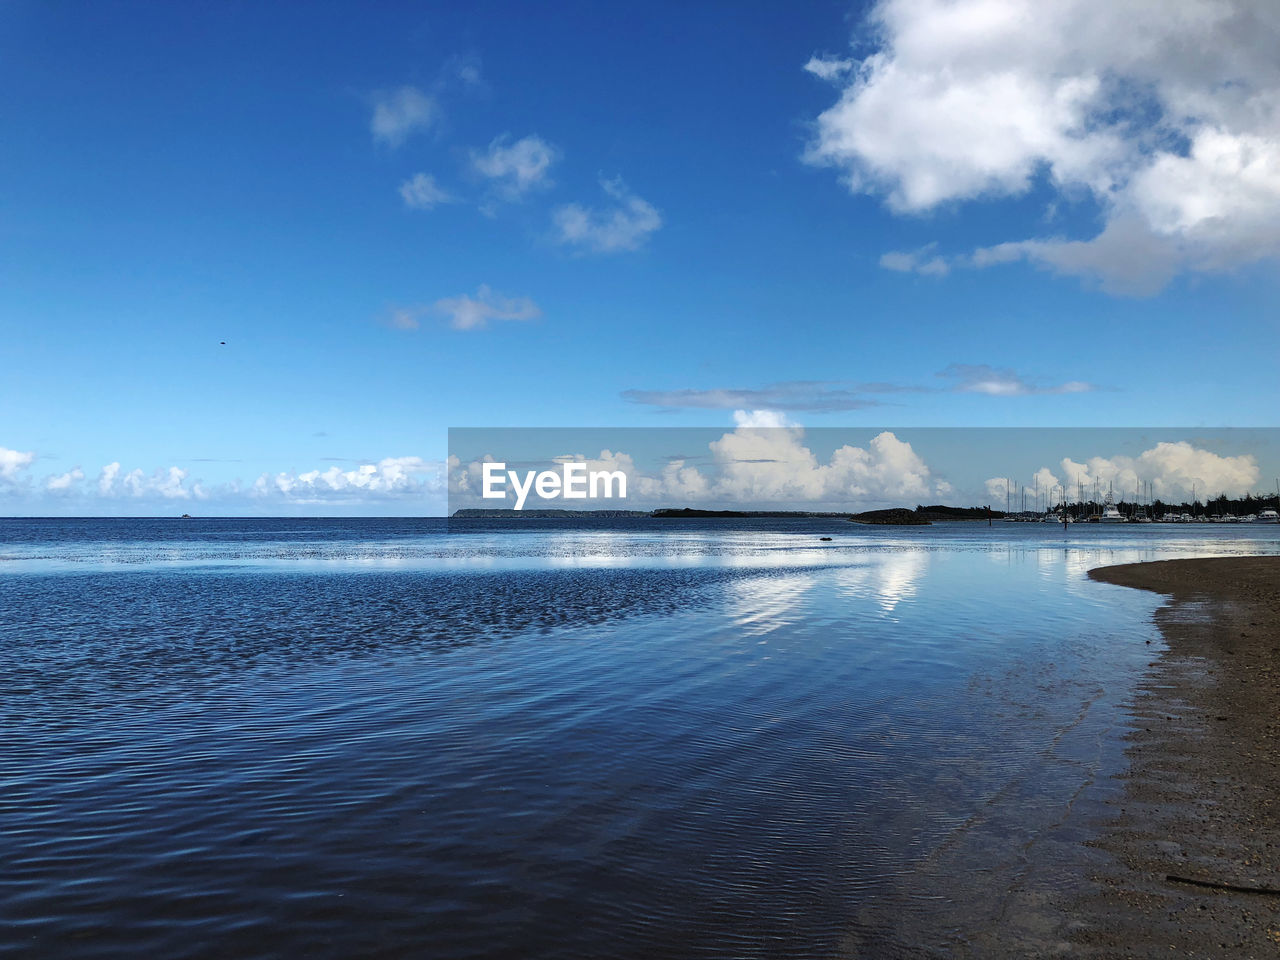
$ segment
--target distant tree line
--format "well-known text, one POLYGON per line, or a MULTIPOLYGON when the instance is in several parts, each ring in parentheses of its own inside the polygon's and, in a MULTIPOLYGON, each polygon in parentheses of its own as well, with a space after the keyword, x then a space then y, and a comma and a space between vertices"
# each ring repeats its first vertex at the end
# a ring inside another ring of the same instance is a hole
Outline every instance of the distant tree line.
MULTIPOLYGON (((1200 515, 1242 516, 1255 515, 1266 509, 1280 510, 1280 499, 1274 494, 1268 495, 1259 493, 1231 499, 1223 493, 1202 503, 1199 499, 1192 501, 1172 502, 1157 498, 1152 502, 1143 504, 1122 500, 1116 503, 1117 508, 1127 516, 1145 510, 1148 515, 1158 518, 1165 513, 1200 515)), ((1091 500, 1084 503, 1070 503, 1065 505, 1066 512, 1076 517, 1093 515, 1102 511, 1102 503, 1091 500)), ((1060 503, 1051 508, 1056 511, 1062 510, 1065 506, 1060 503)))

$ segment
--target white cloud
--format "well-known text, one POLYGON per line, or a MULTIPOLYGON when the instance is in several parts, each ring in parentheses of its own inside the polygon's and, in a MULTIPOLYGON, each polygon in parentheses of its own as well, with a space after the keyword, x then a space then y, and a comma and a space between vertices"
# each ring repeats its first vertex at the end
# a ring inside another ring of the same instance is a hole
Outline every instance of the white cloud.
POLYGON ((45 487, 47 491, 64 493, 69 491, 84 479, 84 473, 80 468, 76 467, 64 474, 51 476, 46 479, 45 487))
POLYGON ((173 499, 186 499, 192 497, 203 497, 203 492, 197 482, 189 489, 184 486, 188 471, 177 467, 169 467, 166 471, 158 472, 151 482, 150 488, 163 497, 173 499))
POLYGON ((499 195, 506 200, 518 200, 534 189, 550 186, 549 170, 559 155, 557 149, 534 134, 512 142, 506 136, 495 139, 484 152, 472 151, 472 165, 476 172, 493 182, 499 195))
POLYGON ((895 251, 882 254, 878 264, 883 268, 898 272, 909 272, 929 276, 944 276, 950 272, 950 267, 946 260, 935 253, 937 243, 932 243, 913 251, 895 251))
POLYGON ((428 210, 439 204, 452 202, 454 198, 436 183, 434 176, 424 173, 418 173, 400 185, 399 192, 406 206, 413 209, 428 210))
POLYGON ((1007 478, 991 478, 985 481, 985 488, 994 503, 1004 502, 1011 505, 1011 499, 1015 485, 1007 478))
POLYGON ((459 330, 484 329, 490 321, 529 321, 543 316, 540 309, 529 297, 506 297, 486 285, 481 285, 474 296, 464 295, 439 299, 429 306, 401 307, 393 308, 388 319, 389 325, 404 330, 415 330, 420 328, 424 319, 434 316, 445 319, 452 328, 459 330))
POLYGON ((123 497, 138 498, 159 497, 165 499, 206 499, 208 494, 198 481, 187 483, 188 473, 185 469, 173 466, 147 474, 140 468, 124 473, 117 461, 103 467, 98 479, 98 494, 103 497, 123 497))
MULTIPOLYGON (((805 429, 776 410, 738 411, 734 414, 736 427, 707 445, 709 461, 701 468, 681 458, 667 462, 655 475, 641 472, 626 452, 603 450, 594 458, 576 455, 557 458, 587 463, 587 470, 622 470, 627 476, 628 504, 630 508, 671 505, 763 505, 839 509, 854 505, 893 503, 937 496, 951 488, 935 476, 913 448, 890 431, 881 432, 864 448, 844 444, 824 462, 805 444, 805 429)), ((479 499, 483 459, 463 465, 456 457, 449 460, 449 489, 455 505, 494 506, 479 499)))
POLYGON ((978 393, 993 396, 1021 396, 1037 394, 1069 394, 1093 391, 1097 389, 1095 385, 1081 381, 1068 381, 1054 384, 1037 381, 1021 375, 1011 369, 994 367, 984 364, 951 364, 937 375, 952 381, 952 389, 958 392, 978 393))
POLYGON ((1140 484, 1150 483, 1156 496, 1181 499, 1190 496, 1194 490, 1201 499, 1223 493, 1229 496, 1239 496, 1256 489, 1261 478, 1257 461, 1253 455, 1222 456, 1183 441, 1158 443, 1135 458, 1123 456, 1093 457, 1081 462, 1063 457, 1061 468, 1069 485, 1083 483, 1087 495, 1095 480, 1105 488, 1113 485, 1118 496, 1123 492, 1131 497, 1140 484))
POLYGON ((1155 497, 1179 501, 1190 498, 1193 493, 1202 500, 1221 494, 1236 498, 1257 489, 1262 475, 1254 455, 1223 456, 1195 446, 1187 441, 1158 443, 1135 457, 1120 455, 1090 457, 1080 461, 1065 456, 1059 461, 1060 474, 1042 466, 1032 477, 1025 480, 993 478, 985 482, 994 502, 1004 502, 1006 484, 1012 497, 1019 498, 1016 507, 1021 507, 1019 486, 1032 491, 1038 479, 1041 495, 1056 486, 1065 488, 1068 499, 1075 500, 1082 489, 1086 499, 1092 498, 1096 483, 1100 495, 1113 490, 1116 499, 1131 498, 1148 489, 1155 497))
POLYGON ((835 450, 825 464, 804 444, 804 428, 773 411, 738 411, 735 416, 738 427, 710 445, 719 472, 711 488, 716 499, 746 502, 849 503, 898 501, 930 496, 933 488, 930 469, 908 444, 887 430, 875 436, 866 448, 845 445, 835 450))
POLYGON ((815 55, 803 66, 804 70, 825 81, 832 82, 837 82, 850 72, 857 65, 855 60, 848 58, 840 58, 828 55, 819 56, 815 55))
POLYGON ((29 467, 35 458, 34 452, 23 452, 6 448, 0 446, 0 480, 13 481, 18 477, 19 473, 29 467))
POLYGON ((111 496, 115 488, 115 483, 121 469, 120 462, 113 462, 103 467, 100 473, 98 481, 98 486, 100 495, 105 496, 111 496))
POLYGON ((631 193, 620 179, 601 180, 601 187, 615 203, 607 208, 588 208, 578 204, 570 204, 559 207, 553 213, 553 221, 559 242, 597 253, 608 253, 638 249, 650 235, 661 227, 662 219, 659 211, 646 201, 631 193))
MULTIPOLYGON (((1029 478, 1025 480, 1006 478, 991 478, 984 482, 992 506, 1003 509, 1007 503, 1012 510, 1022 510, 1024 500, 1028 510, 1041 509, 1060 501, 1064 495, 1063 484, 1049 468, 1041 467, 1029 478)), ((1068 497, 1074 498, 1074 488, 1065 492, 1068 497)))
POLYGON ((409 499, 439 494, 443 490, 445 477, 444 466, 438 462, 428 461, 416 456, 385 458, 375 463, 364 463, 354 469, 344 470, 336 466, 299 473, 283 472, 272 475, 264 474, 258 477, 249 493, 256 499, 281 499, 296 503, 323 502, 340 502, 351 503, 390 499, 409 499))
POLYGON ((1056 488, 1064 486, 1055 474, 1047 467, 1041 467, 1033 476, 1031 485, 1032 491, 1037 491, 1042 495, 1051 493, 1056 488))
POLYGON ((484 456, 481 460, 473 461, 465 465, 456 455, 450 454, 445 463, 447 488, 449 497, 460 496, 471 498, 480 498, 482 490, 482 464, 487 461, 491 462, 495 459, 490 455, 484 456))
POLYGON ((413 86, 404 86, 392 91, 378 93, 373 99, 373 109, 370 126, 374 140, 395 148, 403 143, 412 133, 426 129, 434 123, 439 114, 438 105, 432 97, 413 86))
POLYGON ((460 330, 468 330, 484 328, 490 320, 521 321, 536 319, 542 315, 541 311, 533 301, 527 297, 508 298, 492 290, 485 284, 478 288, 475 298, 465 295, 438 300, 433 306, 433 311, 446 317, 453 328, 460 330))
POLYGON ((978 267, 1022 258, 1062 273, 1086 277, 1117 293, 1145 294, 1157 290, 1180 271, 1220 272, 1280 255, 1280 57, 1280 5, 1249 0, 1137 0, 1119 5, 1108 0, 880 0, 868 24, 880 47, 846 73, 835 59, 805 66, 823 79, 845 77, 839 101, 818 118, 807 159, 841 169, 851 189, 883 195, 896 212, 921 213, 951 202, 1021 195, 1042 179, 1066 200, 1093 197, 1105 223, 1097 237, 1017 240, 978 252, 969 263, 978 267))

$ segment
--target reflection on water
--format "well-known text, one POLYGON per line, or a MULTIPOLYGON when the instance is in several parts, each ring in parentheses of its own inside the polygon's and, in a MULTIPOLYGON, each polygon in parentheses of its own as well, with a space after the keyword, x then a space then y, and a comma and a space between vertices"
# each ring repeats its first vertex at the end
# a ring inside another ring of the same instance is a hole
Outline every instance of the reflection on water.
POLYGON ((767 577, 753 577, 735 581, 727 585, 724 597, 724 605, 733 625, 744 632, 743 636, 753 636, 783 628, 793 620, 800 601, 814 585, 813 577, 797 574, 781 574, 767 577))
POLYGON ((990 877, 1012 876, 1119 763, 1120 702, 1151 656, 1153 596, 1084 580, 1089 566, 1164 556, 1277 550, 1276 531, 1261 528, 1211 537, 1090 530, 1055 536, 959 524, 888 532, 822 522, 567 528, 446 530, 440 522, 314 521, 76 523, 0 521, 1 813, 6 842, 0 951, 77 957, 168 956, 700 957, 831 956, 857 943, 876 956, 885 916, 923 916, 937 910, 912 884, 921 870, 985 863, 990 877))
POLYGON ((896 551, 883 551, 875 562, 840 568, 833 579, 849 596, 860 599, 871 598, 885 614, 892 614, 899 603, 914 596, 918 584, 930 561, 930 553, 917 549, 904 549, 896 551))

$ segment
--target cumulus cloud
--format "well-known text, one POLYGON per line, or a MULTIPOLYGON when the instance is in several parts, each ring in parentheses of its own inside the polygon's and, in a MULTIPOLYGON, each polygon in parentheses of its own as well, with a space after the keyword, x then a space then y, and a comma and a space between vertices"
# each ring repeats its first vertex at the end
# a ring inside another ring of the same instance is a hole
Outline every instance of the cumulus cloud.
POLYGON ((589 208, 579 204, 570 204, 559 207, 552 214, 558 242, 596 253, 611 253, 638 249, 662 224, 661 214, 650 203, 631 193, 620 178, 601 181, 601 187, 613 203, 599 208, 589 208))
POLYGON ((174 466, 156 470, 149 475, 139 468, 126 472, 122 471, 120 463, 114 462, 103 467, 98 477, 98 489, 100 497, 114 497, 141 498, 158 497, 164 499, 206 499, 208 494, 198 481, 188 482, 188 470, 174 466))
POLYGON ((1121 455, 1089 457, 1079 461, 1063 456, 1057 473, 1045 465, 1026 481, 991 478, 986 481, 986 488, 995 501, 1004 501, 1006 487, 1012 497, 1019 497, 1019 487, 1030 489, 1038 483, 1041 494, 1058 487, 1073 501, 1082 489, 1086 499, 1092 497, 1096 486, 1101 493, 1113 490, 1117 500, 1147 489, 1157 498, 1181 501, 1195 495, 1202 499, 1221 494, 1237 498, 1256 489, 1262 476, 1254 455, 1224 456, 1183 441, 1158 443, 1135 457, 1121 455))
POLYGON ((806 159, 841 170, 851 190, 883 195, 893 211, 919 214, 949 203, 1021 195, 1042 182, 1068 200, 1091 196, 1101 211, 1104 226, 1096 236, 1017 239, 978 251, 967 263, 976 267, 1024 259, 1061 273, 1086 277, 1117 293, 1151 294, 1181 271, 1219 272, 1280 256, 1280 58, 1280 5, 1244 0, 1144 0, 1120 5, 1104 0, 880 0, 867 24, 879 47, 846 70, 840 60, 811 60, 804 69, 841 87, 840 100, 818 118, 806 159))
POLYGON ((1082 483, 1087 490, 1094 482, 1130 494, 1142 484, 1149 484, 1157 497, 1182 499, 1191 496, 1193 489, 1201 498, 1222 493, 1231 496, 1239 496, 1256 489, 1260 480, 1260 470, 1254 455, 1223 456, 1182 441, 1158 443, 1135 458, 1125 456, 1093 457, 1079 462, 1063 457, 1061 468, 1068 484, 1082 483))
POLYGON ((992 506, 1008 504, 1013 510, 1021 510, 1025 499, 1027 509, 1041 509, 1061 501, 1064 496, 1074 498, 1074 487, 1069 491, 1048 467, 1041 467, 1030 477, 1025 479, 1001 478, 990 478, 984 482, 992 506))
POLYGON ((412 209, 429 210, 439 204, 452 202, 454 198, 437 183, 433 175, 419 172, 399 186, 399 193, 406 206, 412 209))
POLYGON ((63 474, 50 476, 46 479, 45 486, 46 490, 57 493, 65 493, 71 491, 85 476, 81 468, 77 467, 63 474))
POLYGON ((998 368, 983 364, 957 364, 950 365, 937 375, 952 381, 951 389, 960 392, 978 393, 994 396, 1020 396, 1036 394, 1069 394, 1093 391, 1097 389, 1095 385, 1081 381, 1068 381, 1055 384, 1032 380, 1009 368, 998 368))
POLYGON ((115 487, 116 480, 121 470, 121 466, 119 462, 114 462, 104 466, 101 471, 98 480, 98 484, 99 494, 103 496, 110 496, 115 487))
MULTIPOLYGON (((845 444, 823 460, 805 443, 805 429, 777 410, 734 411, 735 428, 709 443, 701 466, 683 458, 669 460, 656 473, 640 471, 627 452, 603 450, 596 456, 570 455, 558 460, 584 462, 589 470, 621 470, 627 477, 628 505, 765 505, 813 508, 825 505, 832 509, 933 497, 950 490, 950 485, 934 475, 925 461, 904 441, 888 430, 877 434, 865 448, 845 444)), ((455 504, 494 506, 479 499, 484 459, 465 463, 451 457, 449 464, 449 488, 455 504)))
POLYGON ((7 481, 17 480, 19 473, 27 469, 35 459, 35 452, 23 452, 6 448, 0 446, 0 480, 7 481))
POLYGON ((286 472, 259 475, 249 493, 256 499, 281 499, 297 503, 367 502, 372 500, 409 499, 438 494, 444 489, 445 468, 439 461, 428 461, 416 456, 386 458, 346 470, 335 466, 298 473, 286 472))
POLYGON ((709 445, 719 473, 710 487, 715 499, 744 502, 843 503, 898 501, 930 496, 934 491, 931 470, 909 445, 888 430, 877 434, 865 449, 847 444, 834 451, 826 462, 822 462, 804 442, 805 429, 773 411, 738 411, 735 416, 737 428, 709 445))
POLYGON ((439 107, 432 97, 413 86, 404 86, 392 91, 380 92, 374 96, 370 128, 374 140, 391 147, 398 147, 413 133, 429 128, 439 116, 439 107))
POLYGON ((494 139, 485 151, 472 151, 472 168, 483 177, 491 181, 497 194, 505 200, 519 200, 531 191, 551 185, 549 170, 560 154, 554 147, 534 134, 513 142, 507 136, 494 139))

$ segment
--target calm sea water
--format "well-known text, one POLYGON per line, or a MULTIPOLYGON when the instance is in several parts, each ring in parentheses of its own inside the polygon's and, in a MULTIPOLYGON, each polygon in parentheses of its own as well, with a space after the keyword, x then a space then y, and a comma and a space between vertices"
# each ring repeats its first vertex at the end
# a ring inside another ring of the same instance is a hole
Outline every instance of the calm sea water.
POLYGON ((0 951, 37 956, 829 957, 867 946, 938 907, 911 879, 942 855, 996 878, 1058 848, 1123 764, 1124 700, 1160 644, 1149 619, 1158 598, 1086 580, 1092 565, 1176 556, 1280 552, 1279 527, 1141 527, 945 524, 924 528, 865 528, 835 521, 453 524, 430 520, 0 520, 0 951))

